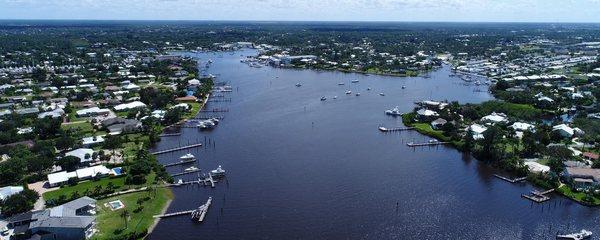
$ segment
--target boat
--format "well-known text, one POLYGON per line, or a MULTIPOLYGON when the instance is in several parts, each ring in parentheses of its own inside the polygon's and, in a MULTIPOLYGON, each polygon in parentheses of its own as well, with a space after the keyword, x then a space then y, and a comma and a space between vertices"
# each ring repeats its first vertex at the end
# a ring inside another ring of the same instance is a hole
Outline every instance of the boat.
POLYGON ((558 239, 569 239, 578 240, 587 239, 591 237, 593 232, 583 229, 580 232, 576 233, 567 234, 561 235, 557 234, 556 237, 558 239))
POLYGON ((337 99, 337 96, 334 96, 333 99, 337 99))
POLYGON ((402 114, 397 106, 392 109, 386 110, 385 113, 387 115, 398 116, 402 115, 402 114))
POLYGON ((344 93, 347 94, 351 94, 353 92, 350 90, 348 90, 344 93))
POLYGON ((407 87, 403 85, 402 88, 403 89, 405 89, 407 87))
POLYGON ((341 85, 339 86, 344 85, 346 84, 342 82, 339 82, 338 85, 341 85))
POLYGON ((360 81, 358 80, 353 80, 350 82, 354 83, 358 83, 360 81))
POLYGON ((195 159, 195 156, 193 154, 189 153, 186 154, 180 157, 180 161, 181 159, 182 161, 195 159))
POLYGON ((198 168, 193 166, 185 169, 183 170, 186 172, 190 172, 199 170, 198 169, 198 168))
POLYGON ((218 118, 209 118, 211 119, 207 119, 216 125, 218 125, 220 121, 218 118))
POLYGON ((371 87, 369 87, 368 86, 367 91, 370 91, 371 89, 371 87))
POLYGON ((299 87, 303 86, 302 85, 301 83, 298 83, 294 86, 299 87))
POLYGON ((381 96, 385 96, 386 95, 382 92, 378 94, 381 96))
POLYGON ((183 184, 183 180, 181 179, 180 178, 177 182, 177 184, 183 184))
POLYGON ((327 99, 327 98, 323 96, 323 98, 322 96, 320 100, 322 101, 326 101, 327 99))
POLYGON ((360 92, 359 92, 354 95, 356 96, 360 96, 360 92))
POLYGON ((216 168, 218 169, 211 170, 210 174, 214 177, 217 177, 224 176, 226 171, 222 169, 222 166, 220 165, 216 168))

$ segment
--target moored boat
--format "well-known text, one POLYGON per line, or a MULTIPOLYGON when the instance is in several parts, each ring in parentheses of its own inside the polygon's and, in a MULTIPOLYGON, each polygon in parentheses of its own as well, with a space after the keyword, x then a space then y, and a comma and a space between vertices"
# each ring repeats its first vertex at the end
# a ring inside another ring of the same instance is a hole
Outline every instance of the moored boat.
POLYGON ((593 232, 583 229, 579 232, 577 233, 566 234, 560 235, 561 234, 556 235, 556 238, 559 239, 567 239, 578 240, 587 239, 591 237, 593 232))
POLYGON ((224 176, 226 172, 222 167, 220 164, 218 167, 210 172, 212 176, 217 177, 224 176))
POLYGON ((195 159, 195 156, 193 154, 189 153, 186 154, 180 157, 180 161, 181 159, 182 161, 195 159))

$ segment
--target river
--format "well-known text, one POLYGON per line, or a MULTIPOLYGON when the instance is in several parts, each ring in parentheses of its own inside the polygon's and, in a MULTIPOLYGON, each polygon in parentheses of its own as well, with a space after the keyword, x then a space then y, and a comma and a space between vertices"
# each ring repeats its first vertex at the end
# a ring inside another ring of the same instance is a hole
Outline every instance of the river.
MULTIPOLYGON (((216 188, 192 186, 173 188, 175 198, 167 212, 192 209, 205 202, 210 195, 214 199, 204 223, 197 223, 184 216, 161 220, 149 239, 546 239, 553 238, 557 231, 579 231, 582 227, 600 234, 600 216, 598 209, 586 207, 554 194, 549 202, 538 204, 519 197, 533 189, 528 183, 512 184, 493 177, 495 170, 471 157, 450 147, 409 148, 405 143, 426 141, 431 139, 415 132, 384 134, 376 129, 381 124, 389 127, 402 125, 401 119, 384 115, 384 110, 397 106, 404 112, 410 111, 418 100, 457 100, 462 103, 486 101, 493 97, 474 86, 465 86, 459 78, 449 76, 450 68, 444 67, 431 73, 429 78, 418 77, 402 78, 323 71, 281 69, 268 67, 254 68, 240 62, 241 55, 254 54, 250 49, 234 53, 205 53, 191 54, 205 62, 211 58, 214 62, 208 71, 233 87, 233 92, 227 94, 231 102, 209 103, 207 108, 228 108, 229 112, 217 114, 225 117, 213 131, 184 130, 182 136, 162 138, 157 150, 208 139, 214 144, 189 151, 199 158, 197 166, 206 172, 222 164, 227 171, 227 180, 217 183, 216 188), (361 92, 361 96, 343 94, 346 89, 361 92), (327 101, 319 101, 322 96, 328 97, 327 101), (356 78, 359 83, 349 83, 356 78)), ((186 151, 158 156, 161 163, 176 162, 186 151)), ((170 173, 181 172, 183 167, 168 167, 170 173)), ((194 174, 182 178, 192 180, 194 174)))

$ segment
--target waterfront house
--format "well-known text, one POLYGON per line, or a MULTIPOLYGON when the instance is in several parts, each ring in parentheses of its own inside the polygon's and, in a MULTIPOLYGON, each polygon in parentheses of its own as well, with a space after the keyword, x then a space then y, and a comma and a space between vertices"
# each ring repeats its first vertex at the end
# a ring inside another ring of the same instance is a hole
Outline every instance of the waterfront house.
POLYGON ((101 122, 101 126, 108 131, 110 135, 117 135, 122 133, 126 133, 133 132, 140 130, 142 126, 141 122, 135 119, 128 119, 117 117, 115 118, 111 118, 104 120, 101 122))
POLYGON ((533 161, 528 161, 530 162, 524 162, 524 163, 528 168, 529 171, 533 173, 546 173, 550 171, 550 167, 533 161))
POLYGON ((467 128, 471 131, 473 135, 472 136, 474 140, 482 139, 484 138, 483 134, 487 129, 487 128, 481 125, 477 124, 473 124, 467 128))
POLYGON ((584 152, 582 155, 583 158, 587 160, 594 161, 598 160, 600 156, 599 154, 590 152, 584 152))
POLYGON ((481 121, 483 122, 496 123, 504 123, 508 122, 508 120, 506 115, 507 114, 494 112, 489 115, 482 117, 481 121))
POLYGON ((90 239, 96 231, 96 200, 88 197, 83 197, 58 206, 47 209, 19 214, 7 219, 9 229, 11 229, 13 234, 16 239, 48 239, 73 240, 90 239))
POLYGON ((431 124, 432 128, 438 130, 436 129, 441 129, 447 122, 448 124, 448 121, 442 118, 439 118, 431 122, 431 124))
POLYGON ((600 169, 585 168, 575 167, 566 167, 563 172, 563 176, 568 179, 572 181, 575 187, 580 188, 586 188, 592 186, 598 186, 600 182, 600 169))
POLYGON ((81 168, 71 172, 63 171, 52 173, 47 176, 49 187, 56 187, 68 183, 69 179, 77 179, 78 181, 107 176, 108 175, 116 175, 114 172, 102 165, 99 165, 90 167, 81 168))
POLYGON ((428 109, 422 108, 415 113, 417 113, 417 117, 422 120, 430 119, 434 117, 438 117, 440 115, 436 112, 428 109))

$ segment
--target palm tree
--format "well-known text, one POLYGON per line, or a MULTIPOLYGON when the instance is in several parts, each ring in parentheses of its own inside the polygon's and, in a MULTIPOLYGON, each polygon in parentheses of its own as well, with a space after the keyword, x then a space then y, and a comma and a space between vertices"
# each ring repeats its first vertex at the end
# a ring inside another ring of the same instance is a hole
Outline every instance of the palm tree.
POLYGON ((122 217, 125 223, 125 228, 123 229, 127 229, 128 227, 128 223, 127 218, 129 217, 129 213, 127 209, 124 209, 124 211, 120 213, 121 219, 122 217))

